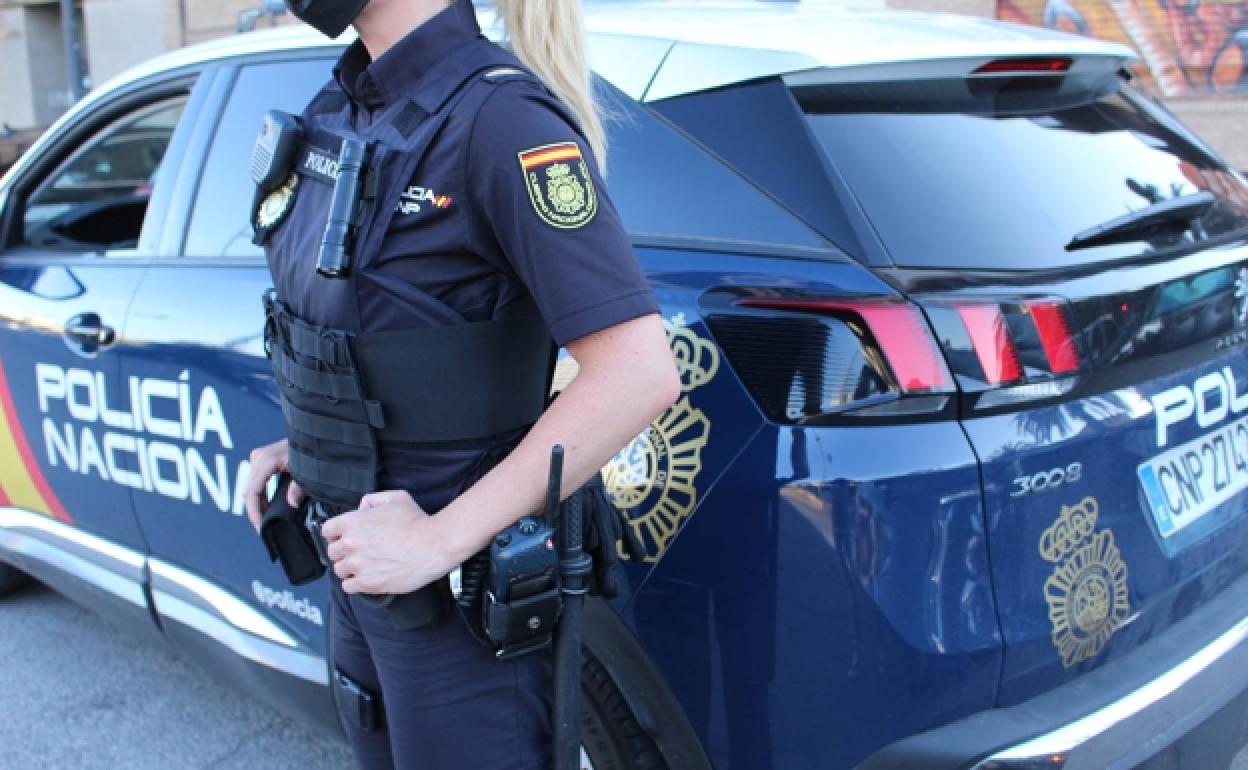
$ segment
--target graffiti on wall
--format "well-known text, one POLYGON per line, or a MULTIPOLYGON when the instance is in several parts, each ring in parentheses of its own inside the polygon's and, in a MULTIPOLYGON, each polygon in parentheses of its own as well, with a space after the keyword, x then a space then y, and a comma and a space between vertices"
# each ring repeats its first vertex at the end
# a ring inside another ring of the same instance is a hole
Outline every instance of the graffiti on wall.
POLYGON ((1248 0, 997 0, 997 16, 1002 20, 1037 25, 1124 43, 1133 47, 1142 57, 1136 66, 1136 73, 1152 84, 1165 97, 1218 93, 1248 94, 1248 0))

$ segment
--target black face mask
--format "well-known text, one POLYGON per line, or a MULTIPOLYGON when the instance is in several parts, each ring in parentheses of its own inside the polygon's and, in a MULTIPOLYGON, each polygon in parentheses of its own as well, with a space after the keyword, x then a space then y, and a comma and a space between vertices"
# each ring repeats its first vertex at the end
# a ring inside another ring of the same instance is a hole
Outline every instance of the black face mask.
POLYGON ((331 39, 339 37, 360 14, 368 0, 285 0, 292 15, 316 29, 331 39))

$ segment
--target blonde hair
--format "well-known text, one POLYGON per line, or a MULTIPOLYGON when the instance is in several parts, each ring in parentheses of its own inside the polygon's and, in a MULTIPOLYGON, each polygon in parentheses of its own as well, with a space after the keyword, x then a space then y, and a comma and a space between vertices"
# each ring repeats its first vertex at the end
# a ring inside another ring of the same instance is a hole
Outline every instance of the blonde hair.
POLYGON ((606 171, 607 144, 601 112, 593 96, 591 75, 586 49, 585 32, 581 0, 496 0, 497 9, 514 52, 526 66, 535 72, 575 115, 601 170, 606 171))

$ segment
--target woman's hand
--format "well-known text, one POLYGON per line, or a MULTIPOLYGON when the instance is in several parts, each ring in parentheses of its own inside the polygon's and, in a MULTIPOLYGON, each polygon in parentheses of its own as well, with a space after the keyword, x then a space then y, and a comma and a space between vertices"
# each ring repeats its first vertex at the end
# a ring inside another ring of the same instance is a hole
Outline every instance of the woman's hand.
MULTIPOLYGON (((288 441, 284 439, 272 444, 254 449, 250 456, 250 471, 244 491, 244 498, 247 515, 254 528, 259 531, 264 514, 268 506, 267 486, 270 478, 278 473, 287 471, 289 448, 288 441)), ((287 499, 292 508, 302 504, 305 494, 293 480, 288 488, 287 499)))
POLYGON ((346 593, 383 594, 406 594, 421 588, 446 575, 464 560, 449 553, 434 517, 429 516, 406 491, 385 491, 364 496, 358 509, 330 519, 322 525, 321 531, 328 544, 327 553, 346 593))

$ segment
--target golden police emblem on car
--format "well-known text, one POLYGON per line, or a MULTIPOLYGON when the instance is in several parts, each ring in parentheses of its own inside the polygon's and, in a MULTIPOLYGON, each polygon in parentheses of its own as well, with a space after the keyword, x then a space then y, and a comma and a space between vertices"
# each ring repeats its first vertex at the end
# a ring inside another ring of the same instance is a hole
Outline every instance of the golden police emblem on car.
POLYGON ((596 214, 598 203, 596 189, 578 144, 574 142, 563 142, 535 148, 519 153, 518 157, 523 170, 530 200, 536 213, 546 223, 559 229, 574 229, 586 225, 596 214))
POLYGON ((1073 505, 1062 506, 1060 516, 1042 535, 1039 546, 1041 558, 1056 565, 1043 587, 1052 627, 1051 638, 1067 668, 1097 655, 1129 615, 1128 571, 1110 530, 1095 530, 1099 512, 1098 500, 1090 496, 1073 505))
POLYGON ((256 214, 256 225, 263 230, 270 230, 279 225, 291 208, 299 182, 298 174, 291 173, 282 185, 267 195, 262 201, 256 214))
POLYGON ((644 549, 646 561, 656 562, 694 510, 698 500, 697 479, 702 469, 701 454, 709 439, 711 422, 703 412, 691 403, 690 393, 713 379, 720 366, 719 348, 688 327, 682 314, 664 322, 668 329, 669 342, 681 376, 683 396, 674 405, 611 460, 603 469, 604 483, 612 502, 624 512, 644 549))

